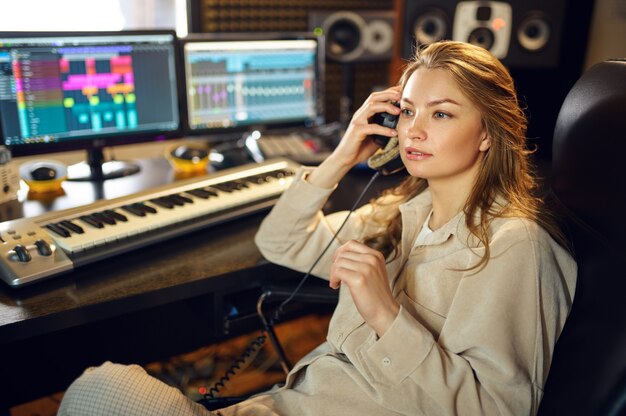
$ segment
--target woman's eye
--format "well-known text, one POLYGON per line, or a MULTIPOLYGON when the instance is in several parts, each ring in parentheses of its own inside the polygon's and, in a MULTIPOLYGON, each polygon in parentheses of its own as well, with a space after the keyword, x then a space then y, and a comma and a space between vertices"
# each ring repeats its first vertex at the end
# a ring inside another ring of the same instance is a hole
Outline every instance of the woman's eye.
POLYGON ((406 116, 412 116, 413 114, 413 113, 410 109, 404 108, 402 108, 401 111, 401 115, 406 116))
POLYGON ((447 118, 451 117, 447 114, 443 112, 438 111, 434 113, 434 117, 437 118, 447 118))

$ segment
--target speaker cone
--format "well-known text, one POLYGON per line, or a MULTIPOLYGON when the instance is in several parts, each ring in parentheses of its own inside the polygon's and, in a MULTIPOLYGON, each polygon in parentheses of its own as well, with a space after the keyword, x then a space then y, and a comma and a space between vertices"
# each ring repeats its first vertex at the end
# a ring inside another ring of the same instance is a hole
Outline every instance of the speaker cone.
POLYGON ((441 9, 429 9, 418 17, 415 21, 413 28, 415 38, 418 44, 429 44, 444 39, 448 31, 448 23, 446 14, 441 9))
POLYGON ((484 27, 478 27, 473 30, 469 35, 467 42, 484 48, 485 49, 490 50, 494 43, 494 35, 492 31, 488 28, 484 27))
POLYGON ((365 22, 358 14, 350 12, 339 12, 333 14, 324 21, 323 29, 326 36, 327 55, 331 58, 343 62, 347 62, 355 60, 364 53, 364 43, 362 40, 366 30, 366 26, 365 22))
POLYGON ((367 28, 367 36, 365 41, 365 45, 368 51, 373 54, 380 55, 385 54, 391 50, 393 46, 393 38, 394 34, 392 25, 382 20, 374 20, 369 22, 367 28))
POLYGON ((541 13, 531 13, 522 20, 517 30, 517 38, 520 45, 525 49, 532 52, 540 50, 546 46, 550 38, 550 25, 545 16, 541 13))

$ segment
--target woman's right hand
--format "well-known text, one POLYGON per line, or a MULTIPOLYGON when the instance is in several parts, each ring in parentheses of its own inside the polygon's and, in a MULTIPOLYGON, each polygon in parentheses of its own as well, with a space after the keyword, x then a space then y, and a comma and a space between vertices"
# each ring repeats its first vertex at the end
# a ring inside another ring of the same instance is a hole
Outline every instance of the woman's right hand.
POLYGON ((372 93, 354 114, 346 131, 339 144, 333 152, 332 157, 335 162, 352 168, 357 164, 364 161, 375 153, 379 146, 369 137, 376 134, 389 137, 397 135, 396 130, 369 122, 376 113, 386 112, 392 114, 399 115, 400 109, 391 103, 400 101, 401 95, 400 87, 395 86, 382 91, 372 93))
POLYGON ((400 87, 396 86, 379 92, 372 93, 358 110, 354 114, 346 131, 340 142, 329 157, 307 177, 307 181, 316 186, 329 189, 338 183, 345 174, 357 164, 364 161, 376 152, 378 146, 369 136, 376 134, 391 137, 397 135, 397 130, 369 122, 376 113, 387 112, 398 116, 400 109, 391 103, 400 101, 401 95, 400 87))

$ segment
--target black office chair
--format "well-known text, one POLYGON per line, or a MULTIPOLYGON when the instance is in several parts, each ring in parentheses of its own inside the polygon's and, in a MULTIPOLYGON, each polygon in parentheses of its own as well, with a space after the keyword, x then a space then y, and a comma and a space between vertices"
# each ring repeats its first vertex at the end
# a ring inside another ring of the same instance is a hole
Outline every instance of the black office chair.
POLYGON ((551 368, 539 412, 540 416, 555 415, 600 415, 613 416, 626 414, 626 110, 626 60, 610 60, 598 64, 586 71, 567 95, 558 116, 553 142, 552 189, 558 201, 566 208, 566 223, 572 239, 579 268, 577 286, 573 307, 563 332, 557 343, 551 368))

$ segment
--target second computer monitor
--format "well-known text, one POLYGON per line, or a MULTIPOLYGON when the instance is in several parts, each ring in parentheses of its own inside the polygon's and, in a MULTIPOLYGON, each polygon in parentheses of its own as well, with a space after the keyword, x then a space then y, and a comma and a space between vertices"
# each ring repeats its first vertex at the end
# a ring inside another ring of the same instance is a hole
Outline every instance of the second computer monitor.
POLYGON ((248 34, 206 35, 190 37, 183 40, 184 67, 186 95, 186 113, 184 119, 189 134, 202 134, 222 131, 226 132, 250 129, 258 126, 262 129, 283 126, 313 126, 323 122, 323 46, 320 39, 311 34, 292 34, 284 35, 253 33, 248 34))

